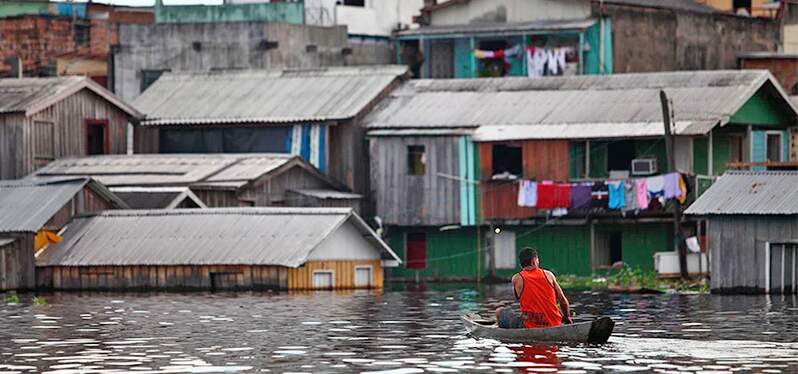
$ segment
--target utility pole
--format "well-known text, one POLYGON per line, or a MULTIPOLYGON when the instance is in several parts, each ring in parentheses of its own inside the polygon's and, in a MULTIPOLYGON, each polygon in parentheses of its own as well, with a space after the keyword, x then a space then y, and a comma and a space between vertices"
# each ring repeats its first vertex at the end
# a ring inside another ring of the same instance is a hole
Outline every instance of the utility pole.
MULTIPOLYGON (((687 258, 687 249, 681 227, 682 211, 681 213, 682 206, 678 199, 671 199, 674 206, 673 213, 674 237, 677 242, 679 260, 680 274, 682 279, 688 279, 687 258)), ((660 98, 663 115, 664 133, 666 145, 666 150, 668 166, 668 173, 676 172, 675 160, 674 143, 671 124, 670 109, 666 93, 660 89, 660 98)))

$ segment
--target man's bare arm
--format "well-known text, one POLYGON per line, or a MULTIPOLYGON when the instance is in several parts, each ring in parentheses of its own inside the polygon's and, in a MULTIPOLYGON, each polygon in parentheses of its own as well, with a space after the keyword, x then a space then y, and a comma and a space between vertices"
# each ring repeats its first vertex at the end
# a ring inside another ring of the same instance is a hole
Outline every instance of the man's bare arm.
POLYGON ((573 323, 571 316, 570 308, 570 304, 555 277, 554 274, 546 270, 545 272, 547 277, 551 282, 554 289, 557 300, 560 306, 561 313, 563 317, 563 322, 568 324, 573 323))
POLYGON ((523 279, 519 274, 515 274, 512 278, 511 280, 515 291, 515 296, 517 300, 520 300, 520 297, 523 290, 523 279))

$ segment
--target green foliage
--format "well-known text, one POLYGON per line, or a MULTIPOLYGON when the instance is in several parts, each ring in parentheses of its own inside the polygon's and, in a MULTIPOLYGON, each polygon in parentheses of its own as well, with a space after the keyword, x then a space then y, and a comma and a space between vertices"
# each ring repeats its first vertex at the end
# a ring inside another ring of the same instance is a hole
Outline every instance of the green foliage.
POLYGON ((658 279, 656 272, 643 270, 638 267, 632 268, 627 265, 620 269, 610 272, 606 277, 595 275, 591 277, 580 277, 572 275, 562 275, 558 276, 558 281, 563 289, 574 290, 605 290, 611 287, 622 290, 640 289, 640 288, 681 293, 709 293, 710 289, 708 284, 705 280, 697 281, 689 281, 658 279))
POLYGON ((7 293, 5 297, 6 304, 7 303, 12 304, 16 304, 20 303, 20 299, 16 292, 12 291, 8 293, 7 293))
POLYGON ((34 296, 32 299, 33 305, 47 305, 48 303, 46 299, 44 297, 34 296))

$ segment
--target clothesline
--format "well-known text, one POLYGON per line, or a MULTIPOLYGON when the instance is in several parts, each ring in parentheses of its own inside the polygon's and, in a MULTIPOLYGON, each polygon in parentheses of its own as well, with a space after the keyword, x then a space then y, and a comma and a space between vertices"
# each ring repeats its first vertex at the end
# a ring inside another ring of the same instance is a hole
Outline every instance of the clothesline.
POLYGON ((568 209, 582 210, 597 207, 626 212, 644 210, 648 209, 653 202, 657 201, 663 206, 667 200, 677 199, 682 203, 686 200, 687 186, 682 175, 676 172, 661 175, 642 178, 611 180, 605 183, 599 182, 557 183, 550 181, 519 180, 518 206, 523 207, 551 210, 553 215, 566 215, 568 209))

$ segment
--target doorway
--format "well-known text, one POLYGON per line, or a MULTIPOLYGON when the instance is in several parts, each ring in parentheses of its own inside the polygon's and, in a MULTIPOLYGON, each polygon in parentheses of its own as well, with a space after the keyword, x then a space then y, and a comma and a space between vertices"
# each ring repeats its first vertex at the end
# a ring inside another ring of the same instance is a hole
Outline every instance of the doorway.
POLYGON ((787 244, 768 243, 766 247, 766 262, 767 288, 770 293, 793 294, 798 292, 798 266, 798 244, 787 243, 787 244))
POLYGON ((109 143, 108 120, 85 120, 86 136, 86 155, 97 155, 110 154, 109 143))

